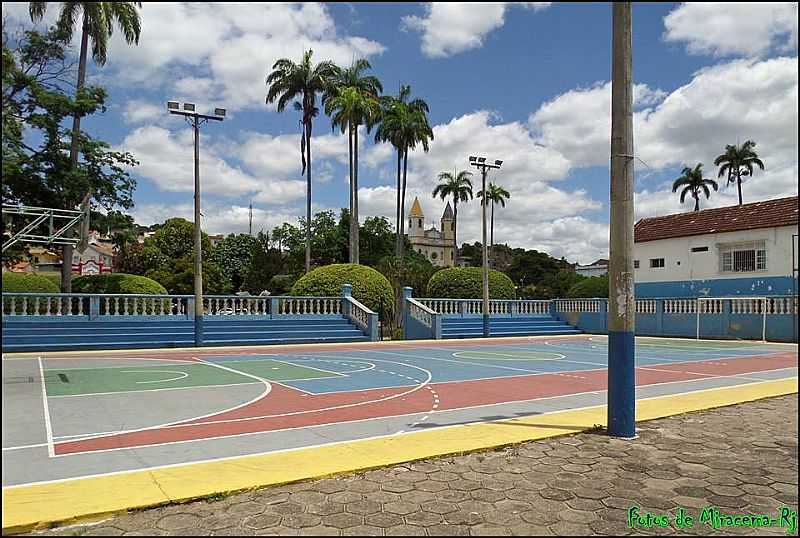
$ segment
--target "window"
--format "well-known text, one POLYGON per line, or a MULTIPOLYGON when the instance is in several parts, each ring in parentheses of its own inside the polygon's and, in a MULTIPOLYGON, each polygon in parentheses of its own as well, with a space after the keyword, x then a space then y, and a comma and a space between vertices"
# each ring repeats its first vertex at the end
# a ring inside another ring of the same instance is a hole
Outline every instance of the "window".
POLYGON ((634 260, 634 268, 637 269, 640 267, 640 263, 639 260, 634 260))
POLYGON ((418 225, 421 229, 423 226, 423 219, 418 219, 418 225))
POLYGON ((434 252, 431 254, 431 258, 434 260, 438 259, 437 258, 437 254, 438 253, 434 252))
POLYGON ((665 267, 665 262, 664 258, 656 258, 654 259, 650 259, 650 268, 661 268, 665 267))
POLYGON ((749 272, 767 270, 766 257, 765 240, 744 243, 726 244, 719 245, 719 254, 720 272, 749 272))
POLYGON ((706 246, 702 247, 693 247, 691 250, 691 252, 695 253, 700 252, 708 252, 709 248, 706 246))

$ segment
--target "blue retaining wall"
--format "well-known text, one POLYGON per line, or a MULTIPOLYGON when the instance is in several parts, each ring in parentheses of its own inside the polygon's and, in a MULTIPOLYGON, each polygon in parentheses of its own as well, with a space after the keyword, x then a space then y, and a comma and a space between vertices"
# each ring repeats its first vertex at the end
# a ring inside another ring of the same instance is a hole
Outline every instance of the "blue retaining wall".
MULTIPOLYGON (((746 339, 761 340, 763 319, 762 314, 731 314, 729 303, 725 308, 725 312, 719 314, 703 313, 700 317, 700 338, 737 339, 746 339)), ((697 317, 695 313, 663 313, 663 300, 656 300, 656 313, 636 313, 635 334, 641 336, 665 336, 695 338, 697 334, 697 317)), ((600 312, 595 313, 561 312, 555 314, 558 318, 588 333, 607 334, 607 304, 604 300, 600 305, 600 312)), ((766 319, 766 340, 778 342, 798 342, 797 316, 789 314, 767 314, 766 319)))
POLYGON ((792 295, 797 293, 796 281, 790 276, 781 277, 760 277, 715 279, 655 282, 639 282, 635 284, 635 296, 640 299, 649 298, 689 298, 698 297, 755 296, 792 295))

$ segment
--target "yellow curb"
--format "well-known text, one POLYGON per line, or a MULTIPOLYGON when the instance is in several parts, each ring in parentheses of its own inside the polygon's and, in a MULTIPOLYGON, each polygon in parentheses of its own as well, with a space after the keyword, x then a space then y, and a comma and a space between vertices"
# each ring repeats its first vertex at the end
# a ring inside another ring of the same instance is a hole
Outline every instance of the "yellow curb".
MULTIPOLYGON (((457 425, 419 432, 205 462, 36 484, 3 488, 3 534, 11 534, 99 517, 132 509, 150 507, 171 502, 183 502, 207 496, 373 469, 438 456, 461 454, 584 431, 606 423, 606 405, 472 425, 457 425)), ((798 392, 798 378, 793 377, 781 380, 752 383, 740 386, 701 390, 683 394, 637 400, 637 420, 642 421, 798 392)))

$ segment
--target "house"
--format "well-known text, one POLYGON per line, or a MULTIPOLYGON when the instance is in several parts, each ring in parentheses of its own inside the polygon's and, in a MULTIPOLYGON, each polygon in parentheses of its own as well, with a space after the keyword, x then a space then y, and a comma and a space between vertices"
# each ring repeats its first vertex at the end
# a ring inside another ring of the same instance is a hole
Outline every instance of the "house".
POLYGON ((448 202, 441 218, 441 232, 434 226, 425 230, 424 222, 425 218, 417 196, 415 198, 409 214, 408 231, 407 235, 412 248, 427 258, 436 267, 451 267, 455 265, 453 242, 455 229, 454 220, 454 214, 451 206, 448 202))
POLYGON ((73 252, 72 263, 72 272, 80 274, 96 274, 112 271, 115 253, 112 245, 95 237, 90 237, 88 247, 80 253, 76 248, 73 252))
POLYGON ((575 272, 583 276, 590 277, 597 277, 606 275, 608 272, 608 259, 599 259, 591 264, 583 266, 578 264, 575 268, 575 272))
POLYGON ((217 234, 213 235, 209 234, 208 238, 212 247, 212 248, 216 248, 224 239, 225 238, 224 234, 217 234))
POLYGON ((635 292, 637 297, 756 296, 797 294, 798 216, 798 196, 734 206, 642 219, 636 223, 634 231, 634 252, 635 292))

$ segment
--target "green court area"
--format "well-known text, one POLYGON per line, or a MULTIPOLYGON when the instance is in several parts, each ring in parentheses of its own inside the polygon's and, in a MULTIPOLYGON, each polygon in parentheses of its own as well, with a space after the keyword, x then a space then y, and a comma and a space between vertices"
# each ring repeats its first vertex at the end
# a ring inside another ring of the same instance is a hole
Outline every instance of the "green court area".
POLYGON ((258 380, 245 374, 275 382, 308 379, 315 379, 341 376, 343 374, 267 359, 259 360, 225 361, 224 368, 210 363, 148 364, 139 366, 60 369, 46 369, 44 373, 47 395, 52 397, 110 393, 133 392, 162 389, 168 389, 239 384, 258 383, 258 380))

